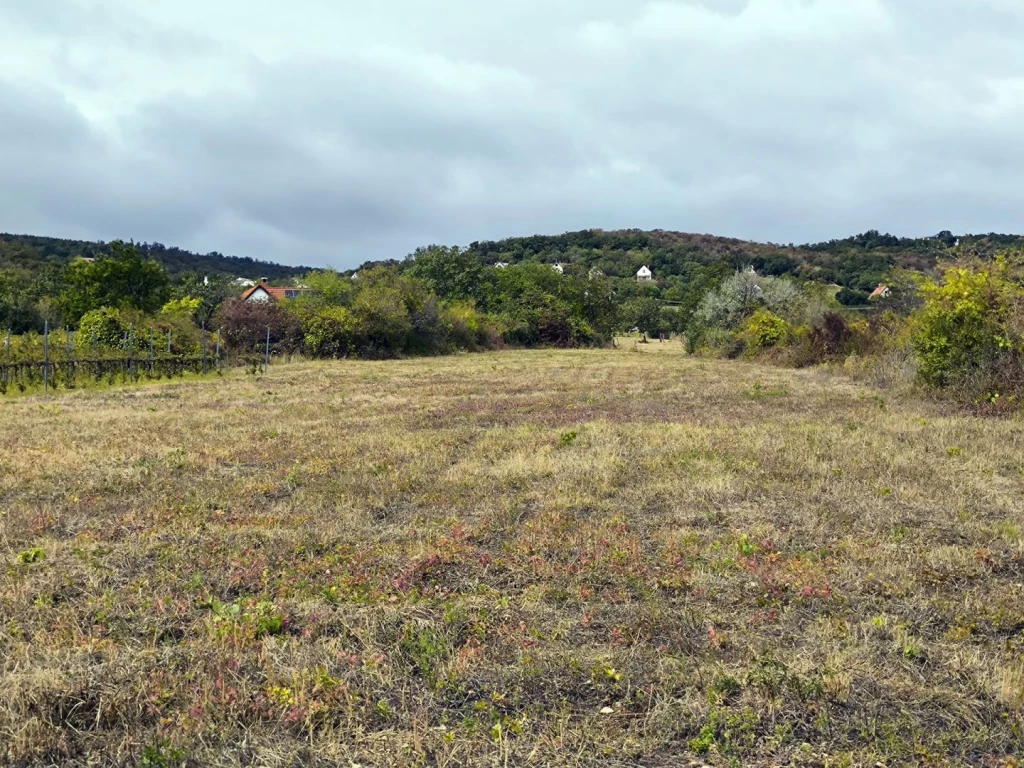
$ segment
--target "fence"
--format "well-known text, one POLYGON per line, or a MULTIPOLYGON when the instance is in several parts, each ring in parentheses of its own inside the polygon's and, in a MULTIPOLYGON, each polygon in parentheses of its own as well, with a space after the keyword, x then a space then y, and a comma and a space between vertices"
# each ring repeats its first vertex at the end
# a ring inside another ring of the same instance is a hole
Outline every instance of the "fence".
POLYGON ((132 383, 144 380, 170 379, 188 374, 202 375, 220 371, 222 362, 220 334, 215 332, 212 345, 204 326, 202 330, 202 340, 198 350, 173 352, 170 332, 158 352, 155 332, 150 328, 148 338, 137 339, 133 327, 119 345, 114 347, 97 344, 95 338, 84 345, 78 344, 74 334, 65 330, 62 345, 53 346, 48 323, 42 336, 12 352, 11 336, 8 332, 0 351, 0 395, 42 388, 44 394, 57 389, 73 389, 95 383, 132 383))

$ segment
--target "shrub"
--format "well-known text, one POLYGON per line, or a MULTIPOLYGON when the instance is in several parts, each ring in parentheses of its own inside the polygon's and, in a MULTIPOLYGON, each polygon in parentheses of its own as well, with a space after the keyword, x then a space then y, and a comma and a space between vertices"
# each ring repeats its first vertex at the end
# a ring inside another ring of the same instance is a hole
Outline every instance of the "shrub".
POLYGON ((814 350, 824 359, 842 354, 853 337, 853 332, 843 316, 835 312, 825 312, 812 326, 808 334, 808 340, 814 350))
POLYGON ((913 329, 912 344, 918 358, 918 376, 925 384, 934 388, 961 387, 975 394, 991 393, 1024 387, 1024 321, 1024 289, 1014 281, 1008 262, 1000 256, 993 264, 978 268, 955 268, 947 270, 942 283, 927 282, 921 287, 925 305, 912 317, 913 329))
POLYGON ((77 337, 79 346, 88 347, 94 346, 112 348, 121 346, 129 328, 129 323, 125 321, 120 310, 113 308, 105 307, 87 312, 82 316, 77 337))
POLYGON ((759 309, 763 308, 792 322, 805 315, 809 306, 808 298, 799 286, 789 280, 782 278, 760 276, 750 271, 740 271, 725 280, 718 289, 707 294, 694 314, 695 323, 709 327, 732 329, 738 327, 759 309))
POLYGON ((703 332, 700 338, 698 350, 716 357, 736 358, 743 353, 745 345, 741 336, 731 331, 718 328, 710 328, 703 332))
POLYGON ((222 306, 215 319, 216 325, 222 329, 224 340, 229 350, 238 353, 258 353, 264 351, 268 327, 270 330, 270 341, 275 351, 291 353, 300 349, 304 339, 300 319, 287 311, 279 304, 272 302, 244 302, 239 299, 231 299, 222 306))
POLYGON ((347 308, 339 306, 325 306, 303 313, 302 322, 303 342, 306 353, 316 358, 338 358, 348 356, 354 349, 354 340, 356 329, 356 320, 347 308))
POLYGON ((448 341, 451 346, 472 351, 489 346, 489 342, 485 318, 479 313, 471 302, 454 302, 442 311, 442 321, 445 327, 448 341))
POLYGON ((742 337, 746 345, 748 352, 755 352, 785 343, 791 337, 792 331, 791 325, 782 318, 765 309, 760 309, 749 318, 743 326, 742 337))

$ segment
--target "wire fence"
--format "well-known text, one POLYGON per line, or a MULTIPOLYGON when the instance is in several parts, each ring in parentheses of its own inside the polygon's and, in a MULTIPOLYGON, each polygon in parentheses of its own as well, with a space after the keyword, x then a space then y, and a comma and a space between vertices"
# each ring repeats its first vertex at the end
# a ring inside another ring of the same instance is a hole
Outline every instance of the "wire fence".
POLYGON ((201 375, 221 372, 222 360, 221 333, 208 333, 203 326, 199 347, 187 350, 175 350, 172 332, 159 339, 153 328, 138 338, 133 327, 124 335, 119 344, 100 344, 96 338, 84 339, 69 330, 57 332, 56 345, 53 333, 47 324, 41 337, 33 338, 31 342, 14 346, 9 332, 0 347, 0 395, 38 390, 45 394, 60 389, 70 390, 100 384, 126 384, 149 380, 170 379, 188 374, 201 375))

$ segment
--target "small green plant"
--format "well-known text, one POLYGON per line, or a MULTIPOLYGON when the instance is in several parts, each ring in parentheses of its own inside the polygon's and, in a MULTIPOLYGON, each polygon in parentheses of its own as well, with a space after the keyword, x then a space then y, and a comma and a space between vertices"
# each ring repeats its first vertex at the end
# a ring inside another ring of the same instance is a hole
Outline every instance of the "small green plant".
POLYGON ((36 547, 19 553, 16 557, 16 563, 22 565, 34 564, 46 559, 46 554, 43 549, 36 547))
POLYGON ((564 448, 572 445, 578 439, 578 433, 575 431, 568 431, 561 434, 559 438, 559 445, 564 448))
POLYGON ((743 397, 752 400, 758 400, 777 397, 786 397, 789 393, 785 387, 778 387, 769 389, 764 387, 760 382, 756 382, 751 389, 743 392, 743 397))
POLYGON ((167 741, 159 741, 154 744, 146 746, 143 750, 139 764, 144 768, 179 768, 187 764, 187 752, 183 749, 170 747, 167 741))
POLYGON ((962 449, 957 446, 951 446, 946 449, 947 455, 950 457, 958 457, 962 455, 962 449))
POLYGON ((276 635, 281 633, 285 624, 285 620, 284 616, 278 613, 274 604, 268 601, 261 601, 256 605, 254 610, 251 615, 257 636, 272 635, 276 635))

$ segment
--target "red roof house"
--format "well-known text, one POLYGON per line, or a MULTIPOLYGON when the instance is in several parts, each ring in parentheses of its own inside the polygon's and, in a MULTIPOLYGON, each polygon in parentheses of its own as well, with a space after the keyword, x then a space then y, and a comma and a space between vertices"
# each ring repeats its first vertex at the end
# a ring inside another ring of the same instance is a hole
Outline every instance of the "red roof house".
POLYGON ((294 299, 304 294, 310 293, 310 289, 306 288, 290 287, 274 287, 269 285, 269 280, 265 277, 261 279, 260 283, 247 290, 242 294, 241 299, 247 302, 251 301, 255 302, 262 301, 280 301, 288 299, 294 299))

